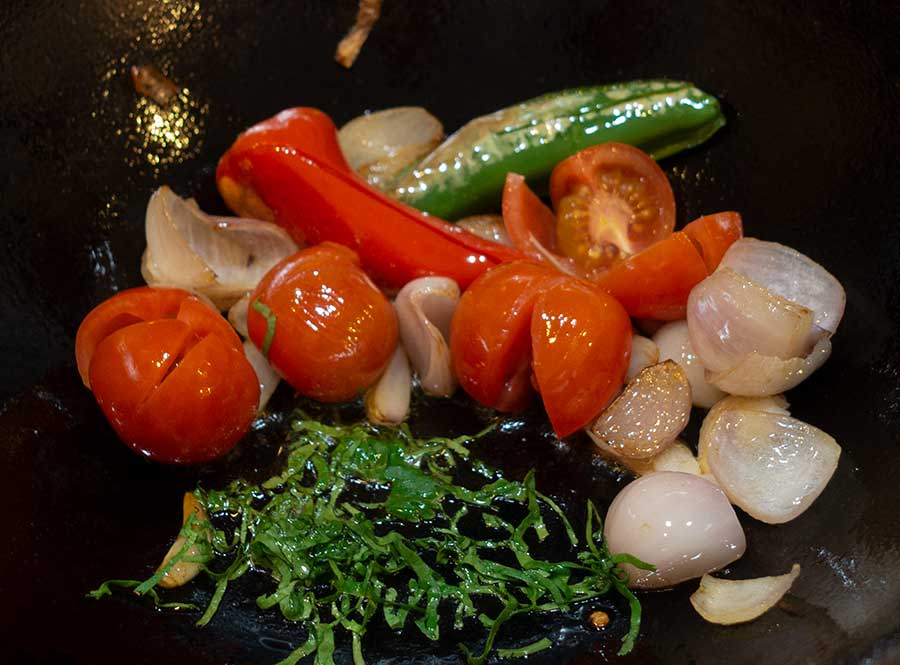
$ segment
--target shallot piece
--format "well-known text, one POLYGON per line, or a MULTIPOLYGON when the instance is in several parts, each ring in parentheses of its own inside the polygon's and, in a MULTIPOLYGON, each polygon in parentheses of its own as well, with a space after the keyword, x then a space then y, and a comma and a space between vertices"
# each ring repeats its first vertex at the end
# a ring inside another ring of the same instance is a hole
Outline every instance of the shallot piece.
POLYGON ((631 354, 628 367, 625 378, 627 383, 636 377, 640 371, 658 363, 660 359, 660 351, 656 344, 651 340, 638 334, 633 334, 632 341, 631 354))
POLYGON ((624 566, 630 576, 629 587, 646 589, 666 587, 720 569, 741 557, 746 549, 745 536, 734 510, 722 490, 712 483, 698 476, 686 473, 666 471, 648 474, 630 483, 613 500, 606 517, 604 535, 611 554, 628 553, 654 566, 654 571, 640 570, 628 564, 624 566))
POLYGON ((147 208, 145 226, 147 246, 142 259, 141 270, 145 280, 150 286, 174 286, 195 291, 209 297, 219 310, 227 310, 246 293, 254 289, 263 275, 278 262, 297 251, 297 245, 283 229, 269 222, 237 218, 215 218, 205 214, 193 203, 186 201, 164 186, 152 194, 147 208))
POLYGON ((457 388, 457 381, 452 368, 449 344, 450 323, 460 298, 459 288, 454 280, 444 277, 422 277, 407 283, 397 295, 394 304, 397 315, 401 339, 424 392, 430 395, 449 397, 457 388))
POLYGON ((441 122, 422 107, 397 107, 366 114, 355 118, 342 127, 338 134, 340 146, 349 164, 372 185, 384 189, 404 170, 417 162, 437 146, 443 138, 443 128, 441 122))
POLYGON ((699 589, 691 595, 690 600, 696 611, 708 622, 723 625, 731 625, 754 620, 776 605, 789 590, 800 573, 800 565, 794 564, 788 574, 741 580, 732 580, 715 578, 705 574, 701 579, 699 589))
MULTIPOLYGON (((197 557, 201 555, 201 546, 195 542, 187 550, 184 557, 170 568, 158 582, 161 587, 169 589, 181 586, 195 578, 201 570, 201 564, 197 562, 184 560, 190 557, 197 557)), ((183 512, 182 529, 186 524, 189 518, 194 514, 194 522, 191 529, 198 531, 202 528, 199 523, 208 520, 207 513, 193 493, 185 493, 183 499, 183 512)), ((167 552, 157 570, 158 571, 165 567, 175 555, 179 553, 186 543, 188 539, 180 533, 167 552)), ((203 534, 207 539, 210 533, 204 530, 203 534)))
POLYGON ((262 412, 276 389, 281 378, 277 371, 273 368, 261 351, 255 346, 251 340, 246 339, 243 344, 244 353, 248 361, 256 374, 260 388, 260 397, 257 412, 262 412))
POLYGON ((365 406, 368 419, 373 423, 395 425, 401 423, 408 417, 410 408, 410 397, 412 386, 412 379, 408 360, 402 344, 398 344, 384 372, 375 385, 368 390, 365 397, 365 406))
POLYGON ((706 380, 729 393, 747 396, 761 396, 782 392, 798 384, 824 363, 831 351, 828 332, 814 324, 814 311, 787 300, 728 268, 720 268, 693 289, 688 299, 687 322, 691 345, 706 371, 706 380))
POLYGON ((477 236, 509 247, 513 246, 506 229, 501 215, 489 214, 481 214, 463 218, 457 221, 456 225, 477 236))
POLYGON ((130 69, 130 74, 135 91, 139 94, 150 99, 160 106, 166 106, 177 97, 180 91, 177 85, 168 78, 156 67, 152 65, 133 65, 130 69))
POLYGON ((335 54, 335 60, 344 67, 349 69, 354 63, 372 28, 380 16, 382 0, 359 0, 359 4, 355 23, 345 37, 339 42, 335 54))
POLYGON ((700 437, 700 460, 702 469, 710 471, 733 503, 758 520, 771 524, 778 524, 790 521, 805 511, 822 492, 837 468, 841 448, 834 439, 821 430, 781 412, 779 407, 763 401, 757 405, 750 400, 729 405, 727 398, 723 406, 712 409, 704 421, 700 437))
POLYGON ((752 238, 743 238, 732 244, 722 259, 720 266, 730 269, 787 300, 798 304, 814 312, 814 324, 831 334, 835 333, 843 315, 846 301, 845 291, 839 281, 823 267, 805 255, 789 247, 773 242, 763 241, 752 238))
POLYGON ((676 441, 673 445, 649 460, 631 460, 627 466, 638 475, 645 475, 658 471, 674 471, 701 476, 701 472, 698 460, 688 446, 680 441, 676 441))
POLYGON ((236 302, 228 311, 227 317, 232 326, 243 339, 249 339, 249 333, 247 320, 251 293, 247 293, 236 302))
POLYGON ((664 324, 653 336, 653 341, 658 348, 659 360, 672 360, 679 364, 684 371, 690 383, 693 405, 703 408, 709 408, 725 396, 724 392, 706 380, 705 369, 691 346, 688 328, 686 321, 675 321, 664 324))
POLYGON ((657 455, 671 445, 687 424, 691 408, 691 397, 690 386, 683 370, 674 361, 666 361, 644 369, 627 385, 623 391, 606 409, 589 429, 588 433, 596 443, 606 445, 618 457, 630 459, 648 459, 657 455))

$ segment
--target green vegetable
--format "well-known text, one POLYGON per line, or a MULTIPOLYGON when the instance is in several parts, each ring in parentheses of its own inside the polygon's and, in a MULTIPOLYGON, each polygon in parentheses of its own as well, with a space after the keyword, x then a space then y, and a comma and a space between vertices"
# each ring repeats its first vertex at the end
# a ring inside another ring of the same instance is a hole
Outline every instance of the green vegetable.
MULTIPOLYGON (((181 533, 203 548, 202 569, 216 581, 215 591, 198 625, 205 625, 214 615, 230 582, 252 569, 272 576, 272 590, 256 598, 263 611, 277 606, 287 619, 300 622, 307 633, 299 647, 280 664, 288 665, 315 654, 315 664, 332 665, 338 627, 351 636, 354 665, 363 664, 362 638, 370 621, 380 616, 395 631, 414 627, 431 640, 439 639, 441 613, 451 612, 455 629, 470 620, 480 622, 488 631, 482 650, 475 655, 461 645, 469 663, 485 663, 504 624, 517 615, 532 611, 558 611, 616 590, 628 599, 631 612, 630 629, 623 642, 622 654, 630 650, 640 626, 640 604, 627 588, 627 573, 617 566, 627 559, 610 555, 601 541, 602 528, 596 508, 589 503, 583 542, 558 506, 536 490, 533 472, 519 482, 508 480, 482 463, 468 459, 467 438, 417 440, 405 426, 398 429, 368 425, 328 426, 312 420, 295 420, 283 472, 258 486, 240 479, 221 491, 197 489, 196 494, 212 520, 187 524, 181 533), (544 518, 552 518, 574 550, 569 560, 551 561, 534 556, 532 546, 548 537, 550 529, 544 518), (499 609, 493 617, 478 609, 480 599, 492 598, 499 609), (461 473, 480 479, 464 486, 454 482, 461 473)), ((110 585, 131 588, 159 600, 154 587, 159 573, 146 582, 109 581, 90 594, 98 598, 110 593, 110 585)), ((501 657, 525 656, 553 646, 546 637, 528 645, 497 650, 501 657)), ((170 562, 171 566, 188 552, 185 546, 170 562)), ((628 563, 649 567, 629 556, 628 563)))
POLYGON ((392 183, 395 196, 406 203, 445 219, 454 220, 471 214, 498 211, 502 190, 508 171, 524 175, 532 189, 545 192, 547 180, 554 166, 567 157, 589 146, 612 141, 634 145, 649 153, 657 160, 703 142, 726 123, 717 99, 687 82, 663 80, 647 80, 568 90, 547 94, 471 121, 447 139, 421 162, 392 183))
POLYGON ((265 318, 267 323, 267 327, 261 349, 262 354, 268 359, 269 352, 276 330, 277 318, 270 308, 257 300, 253 300, 252 308, 265 318))

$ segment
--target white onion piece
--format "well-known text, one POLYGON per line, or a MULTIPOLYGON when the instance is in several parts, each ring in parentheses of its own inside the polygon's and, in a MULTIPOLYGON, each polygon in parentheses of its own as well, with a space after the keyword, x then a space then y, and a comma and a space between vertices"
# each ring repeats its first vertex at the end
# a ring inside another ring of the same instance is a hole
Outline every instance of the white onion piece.
POLYGON ((705 421, 701 433, 701 468, 710 470, 733 503, 758 520, 771 524, 778 524, 790 521, 805 511, 825 488, 837 467, 841 449, 835 440, 824 432, 806 423, 781 413, 724 407, 706 417, 714 419, 709 423, 705 421))
POLYGON ((611 403, 590 428, 588 432, 593 440, 608 445, 617 456, 633 459, 648 459, 658 454, 673 443, 688 422, 691 406, 690 386, 682 369, 671 360, 644 369, 628 384, 620 395, 611 403))
POLYGON ((696 611, 708 622, 723 625, 731 625, 754 620, 776 605, 789 590, 800 573, 800 565, 794 564, 788 574, 741 580, 718 579, 705 574, 701 579, 699 589, 691 595, 690 600, 696 611))
POLYGON ((846 300, 844 289, 838 280, 822 266, 800 252, 779 243, 758 240, 753 238, 742 238, 732 244, 725 254, 719 268, 728 268, 786 299, 809 309, 815 313, 814 324, 832 334, 836 331, 844 312, 846 300))
POLYGON ((456 225, 473 234, 484 239, 500 244, 511 247, 513 246, 507 232, 501 215, 483 214, 485 215, 475 215, 463 218, 456 222, 456 225))
POLYGON ((228 309, 228 319, 232 326, 242 338, 249 339, 249 333, 247 320, 248 316, 250 297, 251 294, 247 293, 228 309))
POLYGON ((752 353, 746 356, 735 366, 725 371, 707 375, 709 381, 719 388, 731 394, 747 396, 764 396, 783 392, 795 387, 826 362, 831 353, 832 347, 829 337, 821 337, 807 356, 800 358, 783 359, 752 353))
POLYGON ((609 551, 613 554, 628 553, 656 567, 655 571, 640 570, 626 564, 630 577, 629 586, 636 588, 657 588, 669 586, 718 570, 741 557, 746 547, 745 536, 733 508, 721 489, 701 477, 686 473, 665 471, 648 474, 630 483, 613 500, 606 517, 604 533, 609 551))
POLYGON ((297 245, 283 229, 269 222, 237 218, 213 218, 199 210, 197 206, 180 198, 167 187, 161 187, 151 197, 147 208, 145 226, 147 245, 142 261, 142 273, 147 284, 176 286, 200 292, 212 299, 220 310, 227 309, 248 291, 252 290, 267 271, 279 261, 297 251, 297 245))
POLYGON ((686 321, 675 321, 664 324, 654 335, 653 340, 658 348, 659 360, 672 360, 678 363, 684 371, 690 384, 693 403, 697 407, 708 408, 724 397, 724 392, 706 380, 704 367, 692 348, 686 321))
MULTIPOLYGON (((186 561, 187 557, 200 557, 203 553, 200 543, 196 542, 187 549, 184 558, 172 565, 159 581, 159 586, 169 589, 181 586, 195 578, 201 572, 201 565, 196 561, 186 561)), ((200 531, 201 527, 199 523, 208 520, 207 512, 192 492, 184 493, 183 502, 183 512, 182 529, 193 514, 195 520, 191 529, 200 533, 200 539, 210 540, 211 533, 206 530, 200 531)), ((187 542, 187 538, 179 533, 158 567, 157 572, 163 568, 183 549, 187 542)))
POLYGON ((374 423, 395 425, 401 423, 408 417, 410 408, 410 395, 412 386, 410 367, 402 344, 398 344, 384 372, 375 385, 367 391, 365 399, 366 412, 369 420, 374 423))
POLYGON ((729 370, 751 353, 787 359, 806 356, 812 346, 813 314, 810 310, 782 298, 726 268, 718 270, 694 287, 688 299, 687 320, 691 344, 704 367, 713 373, 729 370))
POLYGON ((384 187, 405 168, 417 162, 439 144, 443 136, 443 127, 439 121, 422 107, 397 107, 362 115, 345 124, 338 133, 338 139, 347 162, 374 186, 384 187))
POLYGON ((262 412, 277 387, 281 377, 271 365, 259 349, 253 344, 251 340, 247 339, 243 344, 244 353, 248 361, 256 374, 260 388, 260 398, 257 411, 262 412))
POLYGON ((659 350, 654 342, 648 338, 637 334, 633 334, 632 339, 631 354, 625 378, 626 382, 629 382, 637 376, 639 372, 646 368, 658 363, 660 359, 660 354, 659 350))
POLYGON ((457 382, 452 368, 449 346, 449 336, 450 322, 460 298, 459 288, 454 280, 444 277, 422 277, 407 283, 398 293, 394 303, 397 314, 401 339, 424 392, 431 395, 448 397, 456 390, 457 382))

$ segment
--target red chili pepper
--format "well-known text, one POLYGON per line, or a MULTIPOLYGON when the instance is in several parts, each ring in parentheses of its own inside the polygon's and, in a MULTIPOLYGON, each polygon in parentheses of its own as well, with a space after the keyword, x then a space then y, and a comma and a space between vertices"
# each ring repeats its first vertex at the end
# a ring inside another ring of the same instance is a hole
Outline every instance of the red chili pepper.
POLYGON ((522 257, 516 250, 477 237, 453 225, 397 202, 370 186, 352 171, 341 153, 334 125, 327 115, 314 109, 300 107, 284 111, 244 132, 220 160, 217 171, 217 184, 226 203, 238 214, 272 220, 285 228, 298 242, 310 244, 331 241, 348 246, 359 254, 364 268, 375 280, 386 286, 398 287, 415 278, 427 275, 440 275, 452 278, 463 288, 490 267, 522 257))

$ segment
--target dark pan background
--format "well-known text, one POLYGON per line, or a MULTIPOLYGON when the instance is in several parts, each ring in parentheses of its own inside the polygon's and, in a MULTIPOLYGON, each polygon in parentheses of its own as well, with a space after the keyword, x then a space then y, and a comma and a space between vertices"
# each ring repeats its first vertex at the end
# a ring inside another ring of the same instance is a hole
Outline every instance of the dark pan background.
MULTIPOLYGON (((552 89, 657 75, 689 79, 723 99, 729 125, 706 146, 663 163, 677 194, 680 222, 725 208, 742 212, 748 234, 791 244, 827 266, 847 288, 848 308, 829 364, 790 395, 795 415, 828 431, 844 446, 836 477, 812 509, 788 525, 770 528, 743 517, 750 549, 730 570, 735 577, 782 573, 796 560, 804 570, 787 599, 756 623, 727 629, 704 624, 687 604, 693 585, 644 597, 645 621, 637 651, 625 660, 613 656, 623 628, 620 606, 613 604, 614 625, 600 637, 585 630, 582 610, 568 617, 539 617, 513 630, 511 644, 550 634, 559 648, 532 660, 543 663, 800 664, 900 662, 900 436, 900 206, 898 200, 900 21, 897 2, 788 3, 711 1, 405 2, 387 0, 382 18, 351 72, 332 63, 333 48, 353 19, 356 2, 176 0, 166 2, 6 0, 0 10, 0 448, 3 543, 0 547, 0 663, 272 663, 302 637, 274 614, 255 611, 253 580, 240 586, 208 629, 195 630, 191 617, 161 613, 124 595, 98 602, 83 596, 105 578, 146 576, 163 554, 180 518, 180 493, 194 483, 267 469, 280 436, 277 421, 261 428, 228 461, 205 470, 167 469, 143 462, 117 442, 73 369, 73 341, 77 325, 90 308, 118 290, 138 285, 144 209, 150 191, 165 182, 213 209, 220 208, 212 177, 217 158, 242 128, 287 106, 316 105, 341 123, 365 110, 405 104, 425 104, 452 130, 469 118, 552 89), (171 137, 154 140, 152 114, 130 88, 127 65, 153 62, 190 90, 187 101, 161 121, 183 123, 171 137)), ((571 506, 592 495, 606 504, 623 480, 593 462, 584 440, 561 446, 547 439, 540 414, 531 413, 521 428, 480 445, 481 454, 518 476, 533 459, 541 486, 571 506)), ((369 639, 371 662, 406 663, 457 660, 453 635, 439 644, 377 633, 369 639)), ((433 409, 420 405, 413 425, 421 432, 471 432, 482 418, 460 398, 433 409)), ((208 597, 207 585, 183 593, 200 601, 208 597)), ((278 402, 289 406, 293 397, 283 390, 278 402)))

